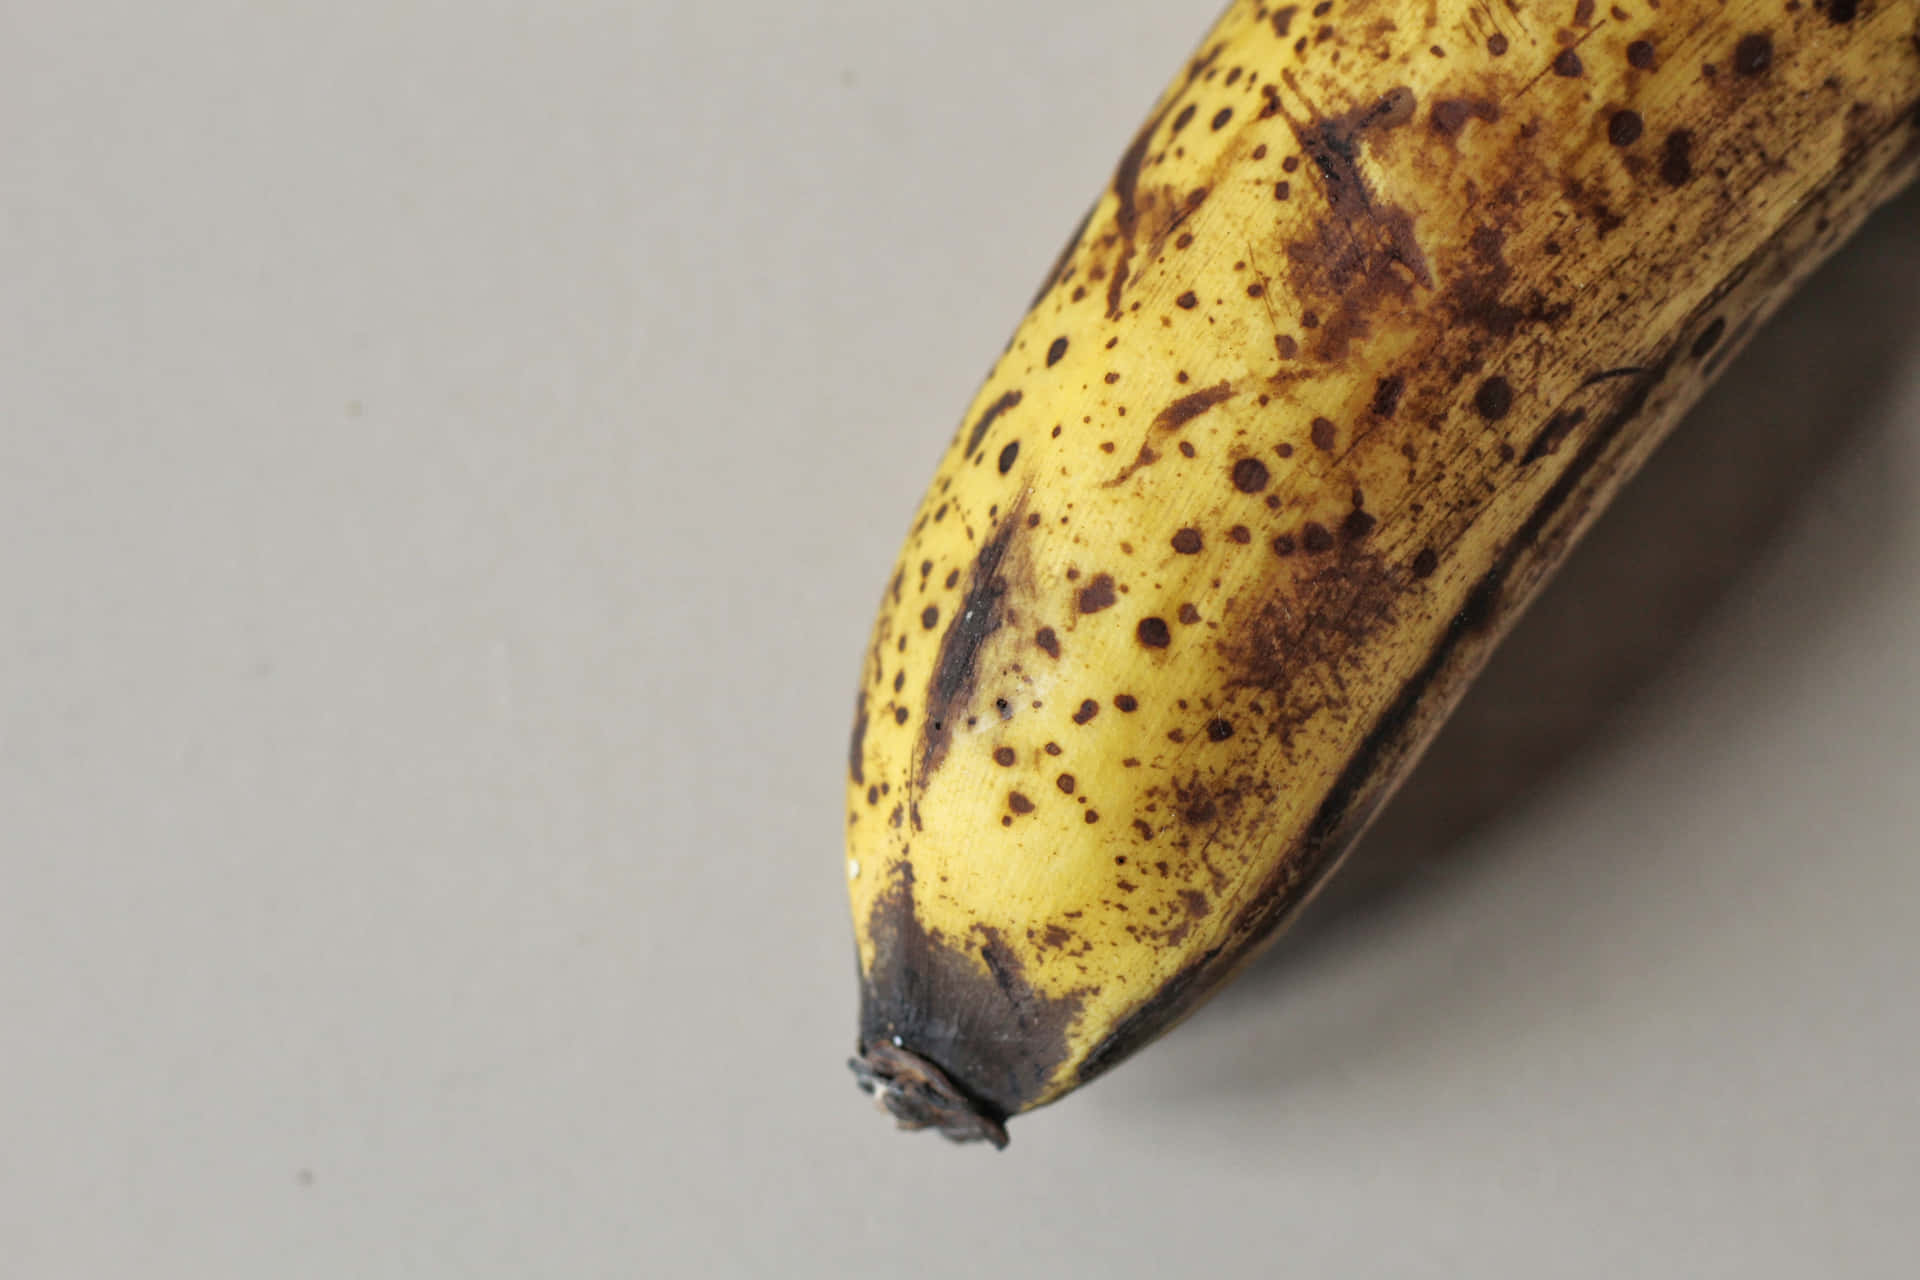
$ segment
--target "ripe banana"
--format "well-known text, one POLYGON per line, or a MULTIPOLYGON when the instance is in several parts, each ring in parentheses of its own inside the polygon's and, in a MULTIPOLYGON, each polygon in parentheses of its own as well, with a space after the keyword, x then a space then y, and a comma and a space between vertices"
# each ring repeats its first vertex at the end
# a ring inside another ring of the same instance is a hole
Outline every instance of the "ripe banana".
POLYGON ((1503 633, 1577 538, 1761 318, 1920 165, 1920 0, 1333 0, 1282 5, 1236 0, 1158 102, 971 407, 933 482, 884 595, 861 682, 849 762, 848 863, 862 993, 855 1073, 903 1126, 1004 1145, 1006 1120, 1092 1080, 1190 1013, 1304 904, 1408 769, 1503 633))

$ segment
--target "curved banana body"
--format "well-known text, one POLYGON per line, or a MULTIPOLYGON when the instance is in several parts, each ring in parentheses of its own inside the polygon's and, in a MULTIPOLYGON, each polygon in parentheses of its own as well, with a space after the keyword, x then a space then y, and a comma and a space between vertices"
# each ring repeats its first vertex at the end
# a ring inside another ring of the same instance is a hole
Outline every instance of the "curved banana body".
POLYGON ((1499 0, 1353 0, 1279 5, 1239 0, 1159 101, 962 422, 921 508, 884 598, 864 670, 850 755, 848 873, 863 990, 856 1072, 903 1124, 1003 1144, 1005 1118, 1058 1098, 1112 1066, 1190 1012, 1304 903, 1415 759, 1507 625, 1758 319, 1915 171, 1920 154, 1920 0, 1499 0))

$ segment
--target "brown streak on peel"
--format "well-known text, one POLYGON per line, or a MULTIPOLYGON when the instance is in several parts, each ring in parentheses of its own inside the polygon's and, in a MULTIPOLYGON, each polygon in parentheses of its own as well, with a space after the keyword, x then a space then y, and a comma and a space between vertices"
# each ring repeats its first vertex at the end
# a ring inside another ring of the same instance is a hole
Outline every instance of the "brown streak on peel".
POLYGON ((970 457, 975 453, 997 419, 1003 414, 1019 405, 1023 399, 1023 393, 1018 390, 1012 390, 1002 395, 982 413, 971 430, 964 453, 970 457))
POLYGON ((986 641, 1004 623, 1004 601, 1009 589, 1006 560, 1009 547, 1023 523, 1024 498, 1003 518, 996 532, 980 549, 970 570, 963 602, 944 632, 927 696, 925 738, 916 780, 921 788, 943 760, 950 744, 953 725, 976 687, 979 654, 986 641))
POLYGON ((1214 385, 1175 400, 1157 415, 1153 424, 1156 430, 1175 432, 1189 422, 1232 397, 1234 392, 1230 382, 1222 381, 1214 385))

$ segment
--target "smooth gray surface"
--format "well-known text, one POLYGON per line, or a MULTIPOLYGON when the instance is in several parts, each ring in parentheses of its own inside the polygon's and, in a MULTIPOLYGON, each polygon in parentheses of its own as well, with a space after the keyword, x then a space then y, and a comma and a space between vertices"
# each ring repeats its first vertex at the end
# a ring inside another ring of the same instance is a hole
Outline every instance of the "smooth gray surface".
POLYGON ((9 7, 0 147, 0 857, 0 1275, 27 1277, 1295 1275, 1310 1276, 1906 1276, 1920 1175, 1920 858, 1920 199, 1904 200, 1785 317, 1797 341, 1763 340, 1706 412, 1725 434, 1824 402, 1846 433, 1703 620, 1542 785, 1463 837, 1464 851, 1302 936, 1174 1037, 1060 1107, 1017 1121, 1005 1155, 892 1134, 850 1085, 854 982, 838 851, 845 732, 865 628, 909 512, 973 386, 1154 93, 1213 15, 1213 0, 964 4, 130 3, 9 7))

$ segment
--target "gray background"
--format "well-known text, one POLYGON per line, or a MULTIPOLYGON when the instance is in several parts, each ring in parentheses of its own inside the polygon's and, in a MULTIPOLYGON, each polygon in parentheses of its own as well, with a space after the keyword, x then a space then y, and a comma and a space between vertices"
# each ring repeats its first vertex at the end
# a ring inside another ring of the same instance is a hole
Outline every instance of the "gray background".
POLYGON ((838 847, 845 734, 865 629, 910 510, 973 387, 1150 100, 1213 16, 1216 2, 730 3, 132 3, 8 5, 0 16, 0 362, 0 1275, 28 1277, 962 1275, 1906 1276, 1919 1169, 1920 948, 1920 198, 1899 203, 1765 335, 1649 475, 1528 625, 1379 833, 1345 895, 1201 1017, 1093 1089, 1016 1123, 1005 1155, 892 1133, 850 1084, 854 983, 838 847))

